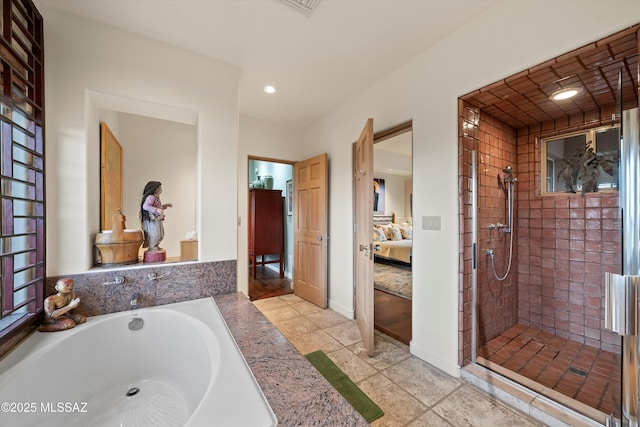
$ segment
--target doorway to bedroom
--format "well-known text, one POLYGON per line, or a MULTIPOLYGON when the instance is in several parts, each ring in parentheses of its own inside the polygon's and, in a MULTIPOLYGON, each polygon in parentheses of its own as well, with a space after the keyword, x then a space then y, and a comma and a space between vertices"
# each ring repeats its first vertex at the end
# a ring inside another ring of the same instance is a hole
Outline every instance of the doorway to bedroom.
POLYGON ((408 345, 412 335, 412 196, 413 189, 412 170, 412 122, 409 121, 393 128, 374 134, 373 176, 374 204, 373 208, 374 228, 373 250, 374 256, 374 325, 376 329, 408 345))
POLYGON ((248 293, 251 301, 293 293, 292 281, 293 269, 293 219, 292 210, 288 203, 291 199, 289 195, 293 187, 293 164, 289 162, 256 157, 248 157, 248 177, 249 187, 248 196, 249 278, 248 293))

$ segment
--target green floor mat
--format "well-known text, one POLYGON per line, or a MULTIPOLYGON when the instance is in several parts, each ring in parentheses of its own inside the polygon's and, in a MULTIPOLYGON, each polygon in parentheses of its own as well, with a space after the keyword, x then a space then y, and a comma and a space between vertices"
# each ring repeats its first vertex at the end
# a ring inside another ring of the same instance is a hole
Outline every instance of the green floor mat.
POLYGON ((354 383, 349 378, 322 350, 310 353, 305 356, 343 397, 369 422, 380 418, 384 413, 380 407, 374 402, 354 383))

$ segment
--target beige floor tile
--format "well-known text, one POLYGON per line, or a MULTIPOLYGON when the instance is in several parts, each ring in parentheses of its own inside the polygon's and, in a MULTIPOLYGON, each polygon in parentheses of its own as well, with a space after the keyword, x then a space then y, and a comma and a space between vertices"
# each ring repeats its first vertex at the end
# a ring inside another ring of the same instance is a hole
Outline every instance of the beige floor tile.
POLYGON ((369 357, 362 341, 352 345, 348 348, 363 360, 375 368, 379 370, 385 369, 411 356, 409 353, 391 343, 390 341, 377 337, 376 336, 373 356, 369 357))
POLYGON ((460 380, 455 378, 417 358, 413 356, 381 372, 383 374, 418 399, 427 406, 432 406, 459 387, 464 383, 460 380))
POLYGON ((262 311, 265 317, 275 324, 283 321, 289 319, 299 316, 299 312, 289 306, 285 304, 284 306, 278 306, 280 307, 266 309, 262 311))
POLYGON ((356 320, 352 320, 347 322, 336 325, 322 329, 342 344, 342 345, 347 346, 354 344, 362 340, 362 336, 360 332, 356 320))
POLYGON ((511 427, 515 426, 522 427, 540 426, 541 424, 531 422, 521 414, 496 401, 486 394, 468 385, 463 385, 441 402, 434 406, 432 410, 442 418, 456 426, 489 427, 511 427))
POLYGON ((377 370, 370 366, 349 350, 345 348, 342 348, 338 350, 327 354, 338 367, 354 382, 359 382, 366 378, 376 374, 377 370))
POLYGON ((283 295, 278 298, 281 299, 281 300, 289 304, 293 304, 305 301, 305 300, 292 293, 292 294, 283 295))
POLYGON ((458 379, 454 378, 410 354, 408 346, 375 330, 375 353, 372 358, 366 354, 356 322, 328 309, 322 309, 291 294, 253 302, 264 314, 303 355, 321 349, 373 400, 384 410, 385 415, 371 424, 375 427, 448 427, 452 426, 493 427, 525 427, 540 426, 523 415, 458 379))
POLYGON ((412 422, 406 426, 408 427, 451 427, 452 425, 440 417, 432 411, 428 411, 428 412, 412 422))
POLYGON ((371 424, 376 427, 389 426, 402 426, 414 419, 422 415, 427 409, 427 407, 387 378, 380 374, 377 374, 358 383, 360 387, 384 412, 385 415, 371 424))
POLYGON ((314 351, 321 350, 327 353, 343 348, 341 344, 326 333, 320 330, 316 331, 294 337, 289 340, 298 350, 301 354, 305 355, 314 351))
POLYGON ((273 308, 283 307, 287 306, 287 303, 281 299, 276 297, 277 298, 269 298, 253 301, 253 303, 259 310, 263 312, 266 310, 275 309, 273 308))
POLYGON ((287 339, 289 339, 318 330, 318 326, 304 317, 304 316, 299 315, 294 317, 274 323, 274 324, 282 333, 287 339))
POLYGON ((300 302, 295 302, 290 304, 290 306, 299 312, 303 315, 307 315, 311 313, 313 313, 320 312, 324 310, 316 305, 306 301, 298 301, 300 302))
POLYGON ((349 321, 349 319, 342 315, 336 312, 329 309, 320 310, 322 311, 307 314, 306 317, 317 325, 322 329, 342 323, 349 321))
POLYGON ((377 330, 373 330, 375 335, 392 343, 396 346, 402 349, 408 353, 410 352, 410 349, 408 345, 401 342, 396 339, 385 334, 377 330))

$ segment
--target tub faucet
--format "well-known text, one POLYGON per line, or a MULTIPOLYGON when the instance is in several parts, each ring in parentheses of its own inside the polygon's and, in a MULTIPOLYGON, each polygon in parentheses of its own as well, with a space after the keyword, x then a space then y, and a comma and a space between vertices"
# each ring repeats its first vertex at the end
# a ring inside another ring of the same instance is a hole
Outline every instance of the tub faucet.
POLYGON ((140 293, 133 293, 135 294, 131 295, 129 302, 130 308, 131 310, 135 310, 139 308, 140 307, 139 302, 138 302, 141 296, 140 293))
POLYGON ((108 282, 104 282, 103 285, 110 285, 114 284, 118 285, 123 284, 127 281, 126 280, 123 276, 115 276, 113 281, 108 282))

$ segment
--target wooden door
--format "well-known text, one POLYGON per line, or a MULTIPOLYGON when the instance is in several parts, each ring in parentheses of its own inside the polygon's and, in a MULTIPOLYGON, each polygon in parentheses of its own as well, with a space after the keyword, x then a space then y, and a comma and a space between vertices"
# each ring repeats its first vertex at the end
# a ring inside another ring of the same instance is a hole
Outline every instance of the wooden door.
POLYGON ((327 154, 322 154, 294 164, 294 270, 293 275, 294 293, 304 299, 323 308, 327 308, 327 252, 328 178, 328 159, 327 154))
POLYGON ((105 122, 101 122, 101 226, 101 230, 112 230, 113 226, 112 221, 112 217, 123 208, 122 201, 123 190, 122 179, 122 164, 123 158, 122 147, 105 122))
POLYGON ((354 245, 355 310, 357 323, 363 339, 365 347, 369 356, 374 356, 374 303, 373 280, 373 235, 372 231, 373 221, 373 119, 369 118, 366 123, 358 141, 353 145, 354 187, 354 228, 355 234, 354 245))

